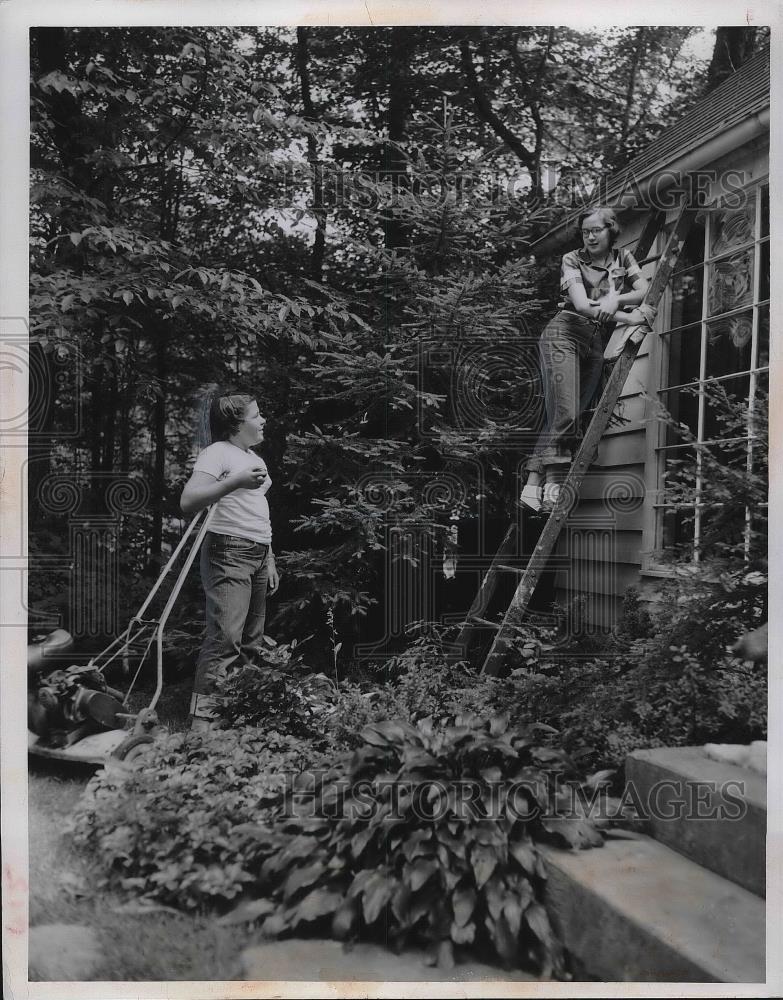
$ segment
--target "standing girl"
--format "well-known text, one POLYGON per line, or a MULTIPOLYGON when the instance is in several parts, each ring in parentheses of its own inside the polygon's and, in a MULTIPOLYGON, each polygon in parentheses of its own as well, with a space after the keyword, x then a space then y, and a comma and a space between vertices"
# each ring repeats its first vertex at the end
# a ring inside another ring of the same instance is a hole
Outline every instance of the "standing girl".
POLYGON ((578 222, 583 247, 563 255, 560 287, 566 298, 541 335, 539 346, 546 415, 546 424, 526 465, 528 477, 520 496, 520 503, 534 511, 551 510, 559 494, 557 472, 572 463, 572 452, 580 440, 580 418, 594 396, 600 381, 604 360, 604 333, 619 328, 607 347, 606 357, 613 358, 619 355, 632 327, 652 322, 656 310, 641 304, 649 285, 631 252, 613 247, 621 231, 615 213, 611 208, 600 207, 581 213, 578 222))
POLYGON ((251 450, 263 442, 265 420, 252 396, 244 394, 214 395, 207 400, 209 437, 213 442, 199 452, 193 472, 181 495, 181 510, 190 516, 216 503, 201 551, 201 573, 206 599, 206 634, 198 657, 191 708, 191 729, 205 729, 215 714, 214 686, 240 658, 257 648, 263 636, 267 589, 274 593, 280 583, 272 550, 272 531, 266 494, 272 483, 264 462, 251 450))

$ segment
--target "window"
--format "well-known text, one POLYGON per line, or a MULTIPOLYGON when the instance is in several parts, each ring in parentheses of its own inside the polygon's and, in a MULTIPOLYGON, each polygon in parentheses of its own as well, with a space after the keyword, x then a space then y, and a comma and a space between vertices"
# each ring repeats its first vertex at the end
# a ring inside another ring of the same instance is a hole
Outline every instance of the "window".
MULTIPOLYGON (((744 205, 732 209, 717 207, 704 213, 691 230, 671 281, 671 315, 667 330, 661 336, 664 375, 658 397, 675 419, 689 428, 695 440, 687 443, 669 427, 663 431, 657 451, 659 489, 655 506, 655 548, 659 553, 687 547, 698 561, 701 540, 715 511, 709 500, 709 483, 702 469, 701 446, 722 450, 730 462, 742 461, 752 468, 754 439, 747 424, 728 435, 712 398, 718 386, 744 403, 749 422, 758 393, 768 389, 769 341, 769 190, 766 184, 747 189, 744 205), (696 470, 692 500, 674 502, 666 487, 679 464, 688 462, 696 470)), ((748 535, 749 512, 740 506, 738 529, 748 535)))

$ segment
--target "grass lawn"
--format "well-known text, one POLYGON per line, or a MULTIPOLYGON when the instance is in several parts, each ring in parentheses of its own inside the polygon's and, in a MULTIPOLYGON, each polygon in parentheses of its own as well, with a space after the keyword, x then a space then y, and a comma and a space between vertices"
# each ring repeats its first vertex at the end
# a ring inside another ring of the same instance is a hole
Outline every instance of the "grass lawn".
MULTIPOLYGON (((132 897, 122 897, 94 888, 99 875, 91 870, 88 858, 74 850, 63 827, 93 771, 89 767, 31 758, 29 776, 29 918, 31 927, 57 923, 92 927, 98 935, 103 960, 93 979, 99 981, 232 980, 239 972, 239 954, 253 935, 243 927, 217 927, 212 919, 160 910, 144 913, 122 912, 122 906, 136 906, 132 897)), ((172 728, 181 728, 185 717, 180 706, 182 692, 168 691, 159 715, 172 723, 172 728)))

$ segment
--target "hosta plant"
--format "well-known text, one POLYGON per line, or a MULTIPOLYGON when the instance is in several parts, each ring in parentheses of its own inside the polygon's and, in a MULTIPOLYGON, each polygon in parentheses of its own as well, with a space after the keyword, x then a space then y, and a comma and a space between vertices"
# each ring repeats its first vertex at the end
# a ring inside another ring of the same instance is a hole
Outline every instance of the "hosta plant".
POLYGON ((603 818, 590 818, 567 756, 541 742, 541 727, 511 728, 505 715, 487 721, 474 717, 455 717, 445 726, 435 726, 429 718, 416 723, 386 721, 365 726, 360 747, 320 775, 302 775, 273 820, 247 830, 263 860, 256 885, 229 919, 263 919, 263 935, 329 933, 340 939, 376 938, 396 949, 415 944, 428 946, 433 961, 450 968, 457 949, 470 946, 507 966, 531 966, 544 975, 563 972, 563 958, 542 901, 547 869, 536 845, 545 841, 582 848, 602 845, 598 826, 616 819, 617 803, 604 797, 603 818))

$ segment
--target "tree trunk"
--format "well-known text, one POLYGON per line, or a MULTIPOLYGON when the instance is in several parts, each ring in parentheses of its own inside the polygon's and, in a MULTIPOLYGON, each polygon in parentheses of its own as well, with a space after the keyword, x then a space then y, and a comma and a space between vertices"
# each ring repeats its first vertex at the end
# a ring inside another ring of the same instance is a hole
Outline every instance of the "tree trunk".
POLYGON ((108 402, 104 409, 105 419, 103 433, 101 468, 105 471, 114 471, 114 457, 117 417, 117 410, 119 402, 116 372, 113 372, 109 384, 108 402))
MULTIPOLYGON (((412 98, 410 61, 415 47, 414 29, 407 27, 395 27, 390 30, 387 64, 387 73, 389 92, 389 100, 387 116, 388 141, 385 146, 383 157, 384 174, 391 180, 392 202, 396 201, 397 192, 407 184, 406 159, 396 145, 405 139, 412 98)), ((393 211, 383 213, 386 248, 393 249, 406 246, 408 238, 407 228, 395 217, 393 211)))
POLYGON ((156 332, 155 345, 156 354, 155 358, 158 389, 153 415, 154 457, 151 497, 152 513, 152 524, 148 570, 156 573, 161 563, 162 545, 163 512, 166 487, 165 473, 166 463, 166 429, 167 407, 166 387, 168 374, 168 366, 165 331, 159 328, 156 332))
POLYGON ((545 197, 542 181, 541 161, 544 147, 545 124, 541 111, 541 92, 547 69, 548 60, 556 39, 556 27, 549 27, 546 44, 543 49, 534 76, 529 73, 519 54, 518 45, 520 33, 516 31, 511 38, 509 52, 525 92, 525 99, 530 111, 534 124, 534 148, 526 165, 531 177, 531 195, 534 202, 541 200, 545 197))
POLYGON ((490 99, 477 78, 470 45, 470 38, 464 34, 460 41, 461 66, 469 90, 473 98, 475 108, 480 119, 490 126, 498 137, 515 153, 528 171, 535 187, 536 164, 532 153, 502 120, 493 109, 490 99))
MULTIPOLYGON (((313 194, 313 213, 316 227, 311 259, 311 275, 314 281, 321 282, 325 249, 326 215, 323 197, 323 181, 322 168, 319 162, 317 142, 315 135, 307 134, 308 160, 312 174, 313 194)), ((304 117, 311 122, 315 122, 317 117, 311 94, 309 66, 309 29, 305 27, 297 27, 297 64, 299 73, 304 117)))
POLYGON ((734 72, 754 53, 757 29, 752 27, 728 26, 719 26, 716 31, 715 42, 712 57, 707 76, 707 93, 713 89, 734 72))
POLYGON ((620 131, 620 151, 625 146, 629 134, 631 111, 633 106, 638 75, 640 66, 643 59, 647 43, 647 30, 644 26, 637 30, 636 42, 632 56, 625 96, 625 103, 620 131))

